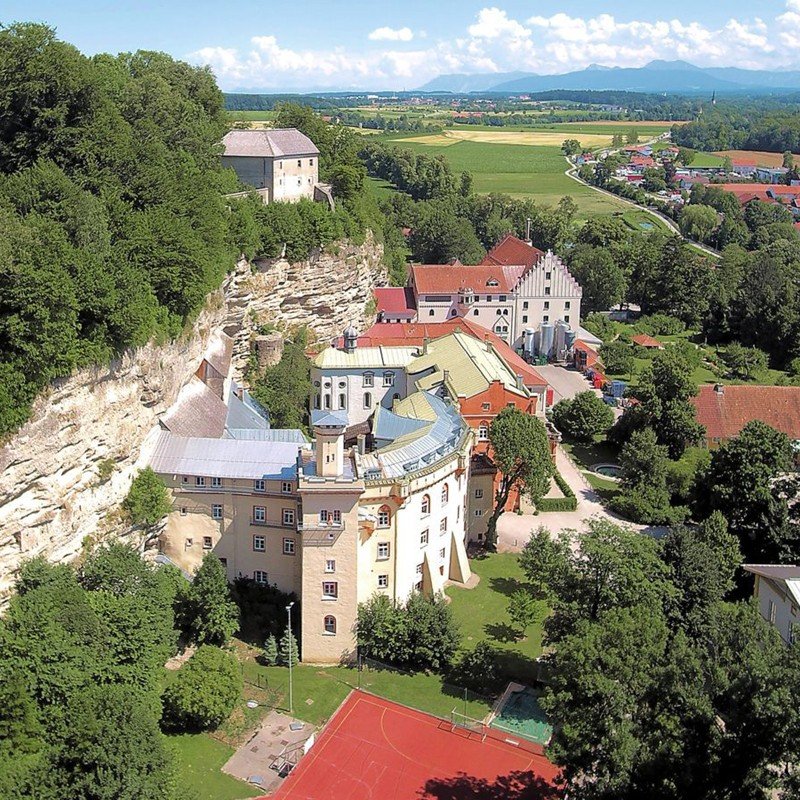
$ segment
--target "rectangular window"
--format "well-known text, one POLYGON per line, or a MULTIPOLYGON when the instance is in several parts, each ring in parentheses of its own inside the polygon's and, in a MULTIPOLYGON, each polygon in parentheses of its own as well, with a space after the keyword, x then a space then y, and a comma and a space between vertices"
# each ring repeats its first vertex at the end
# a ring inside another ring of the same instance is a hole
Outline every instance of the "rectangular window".
POLYGON ((223 484, 222 479, 223 478, 217 477, 212 477, 211 480, 211 486, 215 488, 221 488, 223 484))
POLYGON ((488 411, 491 407, 491 404, 489 403, 482 403, 482 410, 488 411))
POLYGON ((421 546, 427 545, 429 540, 429 530, 427 529, 420 534, 420 542, 421 546))
POLYGON ((257 523, 266 523, 266 511, 265 507, 255 506, 253 509, 253 521, 257 523))
POLYGON ((565 309, 568 310, 571 308, 571 303, 570 301, 566 301, 565 304, 565 309))
POLYGON ((301 167, 301 161, 302 160, 298 159, 297 164, 298 167, 301 167))
POLYGON ((285 494, 291 494, 293 490, 293 486, 292 482, 288 481, 283 481, 281 484, 281 492, 285 494))
POLYGON ((223 519, 223 506, 220 504, 213 504, 211 508, 212 512, 212 518, 218 520, 223 519))
POLYGON ((549 310, 550 305, 549 301, 544 301, 544 310, 549 310))
POLYGON ((377 559, 388 559, 390 555, 390 542, 379 542, 377 546, 377 559))
POLYGON ((383 589, 388 588, 388 579, 389 577, 387 573, 382 575, 378 575, 377 584, 378 588, 383 589))
POLYGON ((418 575, 422 575, 423 573, 423 563, 419 563, 416 567, 416 574, 418 575))
POLYGON ((523 310, 528 310, 529 308, 529 303, 528 301, 524 301, 523 304, 523 310))
POLYGON ((544 315, 543 318, 543 322, 549 322, 549 315, 544 315))
POLYGON ((769 622, 774 624, 776 619, 776 605, 771 599, 769 602, 769 622))
POLYGON ((309 166, 313 166, 314 162, 314 159, 312 158, 310 159, 309 160, 309 166))
POLYGON ((291 538, 283 538, 283 553, 289 555, 295 555, 295 540, 291 538))
POLYGON ((474 494, 475 499, 482 499, 483 497, 483 489, 481 488, 476 488, 474 494))
POLYGON ((195 479, 195 485, 198 487, 205 487, 206 483, 205 477, 201 476, 197 476, 195 479))
POLYGON ((483 510, 479 509, 477 509, 476 511, 475 509, 474 515, 477 517, 482 517, 483 515, 483 510))
POLYGON ((261 479, 256 479, 253 483, 253 487, 254 491, 260 492, 264 492, 266 489, 266 484, 265 480, 261 479))
POLYGON ((499 297, 499 301, 502 302, 506 302, 507 297, 505 296, 507 295, 500 295, 499 297))
POLYGON ((266 537, 263 535, 253 535, 253 552, 265 552, 266 548, 266 537))
POLYGON ((322 509, 319 513, 319 520, 320 524, 327 524, 329 520, 329 511, 322 509))
POLYGON ((334 573, 336 569, 336 564, 335 560, 331 559, 327 559, 325 562, 325 573, 334 573))
POLYGON ((261 584, 268 584, 268 572, 260 570, 254 570, 254 582, 261 584))
POLYGON ((548 296, 551 294, 551 290, 549 286, 546 286, 544 289, 544 294, 548 296))
POLYGON ((203 536, 203 550, 211 550, 213 545, 212 538, 211 536, 203 536))
POLYGON ((487 295, 486 300, 488 302, 492 302, 492 295, 487 295))
POLYGON ((528 322, 528 316, 523 314, 522 319, 523 324, 528 322))
POLYGON ((332 524, 337 525, 341 525, 342 522, 341 511, 337 509, 332 511, 332 524))
POLYGON ((545 280, 551 280, 552 273, 550 272, 546 272, 545 275, 545 280))
POLYGON ((185 541, 185 548, 189 548, 193 546, 193 539, 191 538, 186 538, 185 541))
POLYGON ((441 520, 440 525, 440 535, 443 535, 447 533, 447 519, 446 517, 441 520))
POLYGON ((445 548, 441 548, 439 552, 439 556, 442 561, 443 559, 444 561, 446 552, 445 548))
POLYGON ((295 524, 295 509, 284 508, 282 511, 282 522, 284 526, 290 526, 295 524))
POLYGON ((365 373, 363 376, 363 386, 369 388, 374 386, 374 373, 365 373))
POLYGON ((327 598, 334 599, 338 597, 338 582, 330 581, 326 581, 322 583, 322 590, 323 598, 327 598))
POLYGON ((185 507, 181 507, 180 510, 180 515, 182 516, 186 516, 187 514, 187 508, 185 507))
POLYGON ((570 315, 565 315, 564 317, 564 321, 568 323, 570 320, 570 315))
POLYGON ((182 476, 182 483, 188 483, 189 481, 189 477, 187 476, 182 476))
POLYGON ((383 387, 390 387, 394 385, 394 372, 388 372, 383 374, 383 387))

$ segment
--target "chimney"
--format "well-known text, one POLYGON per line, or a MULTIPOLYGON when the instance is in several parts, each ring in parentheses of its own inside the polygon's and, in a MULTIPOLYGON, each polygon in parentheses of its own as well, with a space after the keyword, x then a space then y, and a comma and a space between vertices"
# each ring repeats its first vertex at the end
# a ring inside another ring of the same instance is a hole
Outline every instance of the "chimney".
POLYGON ((722 395, 724 394, 724 386, 721 384, 715 384, 714 386, 714 390, 715 394, 722 395))
POLYGON ((423 340, 422 354, 427 356, 430 342, 430 338, 426 335, 423 340))
POLYGON ((357 437, 357 450, 360 455, 365 455, 366 451, 366 434, 359 434, 357 437))
POLYGON ((446 385, 449 381, 450 371, 448 370, 443 370, 443 383, 446 385))
POLYGON ((529 216, 526 220, 526 244, 532 247, 531 230, 532 219, 529 216))
POLYGON ((516 378, 516 384, 518 389, 523 390, 524 390, 524 380, 522 375, 517 373, 516 378))
POLYGON ((489 335, 487 334, 484 338, 484 345, 487 352, 491 352, 492 350, 492 346, 489 335))

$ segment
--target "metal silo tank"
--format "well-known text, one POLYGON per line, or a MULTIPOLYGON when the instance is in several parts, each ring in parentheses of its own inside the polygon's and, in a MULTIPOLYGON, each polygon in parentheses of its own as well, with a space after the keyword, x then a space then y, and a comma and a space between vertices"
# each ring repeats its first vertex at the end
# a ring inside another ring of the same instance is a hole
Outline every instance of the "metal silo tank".
POLYGON ((536 331, 531 328, 525 328, 523 331, 523 350, 526 355, 532 355, 535 353, 536 337, 536 331))
POLYGON ((539 344, 538 351, 540 355, 550 358, 552 353, 554 341, 554 327, 552 323, 544 322, 540 325, 539 338, 539 344))

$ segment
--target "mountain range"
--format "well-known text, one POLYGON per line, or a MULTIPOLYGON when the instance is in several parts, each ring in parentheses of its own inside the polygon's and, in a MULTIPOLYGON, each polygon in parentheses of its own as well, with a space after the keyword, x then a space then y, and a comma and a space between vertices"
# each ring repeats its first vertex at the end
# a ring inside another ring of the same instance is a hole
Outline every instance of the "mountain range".
POLYGON ((470 92, 526 93, 553 90, 607 90, 687 94, 705 92, 732 93, 765 93, 782 90, 800 90, 800 71, 747 70, 734 67, 699 67, 684 61, 670 61, 656 60, 637 68, 606 67, 594 64, 584 69, 563 74, 547 75, 520 72, 441 75, 420 87, 417 91, 462 93, 470 92))

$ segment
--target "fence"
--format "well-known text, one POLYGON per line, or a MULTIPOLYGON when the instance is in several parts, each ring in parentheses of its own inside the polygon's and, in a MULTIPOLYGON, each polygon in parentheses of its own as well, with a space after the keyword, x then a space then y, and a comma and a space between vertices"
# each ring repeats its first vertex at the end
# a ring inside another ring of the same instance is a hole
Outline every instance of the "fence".
POLYGON ((449 719, 454 710, 467 716, 479 719, 485 718, 491 711, 495 699, 464 687, 449 683, 437 674, 413 672, 360 655, 357 664, 357 679, 355 688, 362 689, 378 696, 444 719, 449 719))

